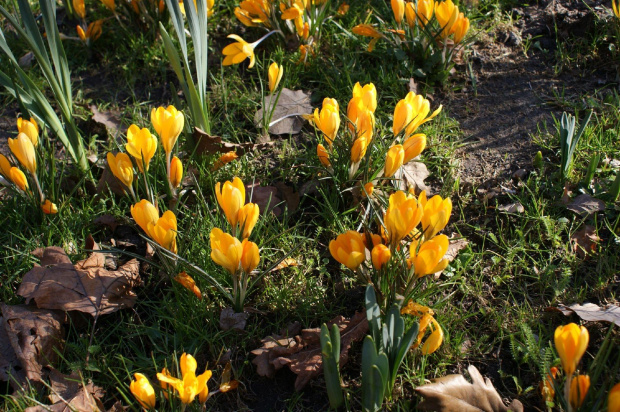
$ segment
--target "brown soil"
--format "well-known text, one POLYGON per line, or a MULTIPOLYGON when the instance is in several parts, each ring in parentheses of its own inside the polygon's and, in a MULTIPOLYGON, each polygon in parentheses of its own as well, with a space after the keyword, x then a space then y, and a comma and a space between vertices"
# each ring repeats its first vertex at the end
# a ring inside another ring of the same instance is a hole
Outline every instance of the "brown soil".
POLYGON ((569 36, 586 36, 593 28, 594 17, 588 6, 605 15, 598 1, 575 2, 569 1, 541 1, 534 5, 513 10, 513 17, 518 22, 513 26, 498 27, 490 36, 482 32, 472 48, 471 60, 473 71, 466 87, 459 93, 453 94, 447 103, 448 114, 458 120, 465 136, 465 146, 461 149, 462 159, 460 173, 462 181, 476 184, 514 172, 518 169, 530 167, 537 148, 532 141, 532 135, 537 133, 540 126, 546 124, 549 132, 554 134, 553 114, 557 118, 562 110, 573 111, 568 107, 562 107, 563 99, 577 101, 583 93, 593 91, 611 83, 615 75, 602 64, 586 76, 576 69, 558 74, 554 72, 554 65, 557 61, 555 26, 558 40, 569 36), (534 45, 526 51, 527 41, 534 45))

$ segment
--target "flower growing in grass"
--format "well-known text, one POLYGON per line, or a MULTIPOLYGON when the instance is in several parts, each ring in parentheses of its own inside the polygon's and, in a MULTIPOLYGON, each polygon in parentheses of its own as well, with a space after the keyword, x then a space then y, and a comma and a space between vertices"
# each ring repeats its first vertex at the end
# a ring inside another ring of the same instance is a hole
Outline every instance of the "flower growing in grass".
POLYGON ((160 138, 161 144, 167 157, 169 156, 173 149, 184 126, 184 116, 182 112, 178 110, 170 104, 167 108, 161 107, 151 109, 151 122, 156 132, 160 138))
POLYGON ((454 34, 454 40, 455 44, 460 43, 465 37, 469 29, 470 25, 469 18, 465 17, 463 13, 460 13, 456 21, 451 30, 451 33, 454 34))
POLYGON ((268 70, 268 74, 269 88, 270 92, 272 92, 276 89, 280 82, 284 72, 283 66, 273 62, 270 66, 268 70))
POLYGON ((360 98, 363 103, 363 107, 373 113, 375 112, 377 105, 377 93, 375 85, 373 83, 369 83, 363 86, 358 82, 354 86, 352 94, 353 94, 353 98, 360 98))
POLYGON ((21 191, 26 192, 29 188, 28 182, 26 176, 20 169, 16 167, 11 167, 9 175, 10 179, 21 191))
POLYGON ((132 124, 127 131, 127 140, 128 142, 125 147, 128 153, 135 158, 139 170, 143 173, 149 169, 150 162, 157 149, 157 141, 156 137, 152 135, 148 129, 144 128, 140 129, 137 125, 132 124))
POLYGON ((372 249, 371 256, 373 266, 376 270, 380 270, 390 259, 391 255, 390 249, 386 246, 382 244, 378 244, 372 249))
POLYGON ((254 50, 262 41, 275 32, 276 31, 272 31, 251 44, 247 42, 237 35, 233 34, 226 37, 236 40, 236 42, 228 45, 221 51, 225 57, 222 64, 225 66, 239 64, 247 58, 251 59, 248 68, 252 68, 255 63, 255 57, 254 50))
POLYGON ((171 210, 167 210, 156 222, 148 222, 148 230, 147 234, 162 247, 176 254, 178 250, 176 241, 177 233, 177 222, 176 215, 171 210))
POLYGON ((85 4, 84 0, 72 0, 72 3, 75 14, 83 20, 86 16, 85 4))
POLYGON ((421 152, 425 149, 426 143, 426 135, 422 134, 415 134, 404 141, 403 146, 405 153, 403 161, 403 165, 407 163, 421 154, 421 152))
POLYGON ((24 133, 19 133, 16 139, 9 138, 8 141, 9 147, 11 151, 24 168, 26 168, 32 175, 36 174, 37 165, 34 145, 28 136, 24 133))
POLYGON ((436 4, 435 9, 435 15, 440 27, 440 31, 439 35, 444 38, 448 36, 452 27, 456 21, 459 15, 459 10, 457 6, 450 0, 445 0, 436 4))
POLYGON ((428 307, 416 303, 410 300, 407 305, 401 309, 401 314, 406 314, 420 318, 419 319, 419 330, 416 342, 412 347, 417 348, 429 329, 431 333, 424 343, 421 349, 421 353, 424 355, 432 354, 440 347, 443 342, 443 331, 440 325, 434 318, 434 311, 428 307))
POLYGON ((554 396, 555 396, 554 381, 557 377, 558 369, 557 367, 550 367, 550 373, 546 375, 546 380, 540 384, 540 390, 542 395, 546 402, 553 402, 554 396))
POLYGON ((56 204, 52 203, 49 199, 46 199, 44 203, 41 206, 42 211, 46 214, 54 214, 58 213, 58 210, 56 204))
POLYGON ((560 326, 555 330, 554 337, 555 346, 561 359, 563 369, 567 376, 572 375, 575 371, 579 362, 584 354, 589 342, 589 333, 585 327, 576 325, 574 322, 567 325, 560 326))
POLYGON ((39 128, 37 123, 34 118, 30 118, 30 120, 22 119, 21 117, 17 119, 17 124, 18 132, 26 134, 29 138, 35 148, 38 146, 39 140, 39 128))
POLYGON ((218 159, 214 164, 212 168, 212 172, 218 170, 227 164, 235 160, 239 157, 234 150, 221 155, 218 159))
POLYGON ((155 224, 159 218, 159 213, 153 204, 143 198, 142 200, 131 207, 131 214, 135 222, 142 228, 145 233, 149 234, 149 224, 155 224))
POLYGON ((10 175, 11 165, 8 159, 2 154, 0 154, 0 174, 5 178, 10 181, 10 175))
POLYGON ((322 132, 329 146, 331 147, 336 136, 340 125, 340 116, 338 103, 335 99, 325 98, 323 101, 321 110, 315 109, 313 116, 314 125, 322 132))
POLYGON ((133 165, 129 156, 125 153, 120 152, 115 156, 114 154, 110 153, 107 154, 107 159, 110 169, 115 177, 121 181, 125 187, 129 188, 132 193, 133 191, 132 187, 134 175, 133 170, 133 165))
POLYGON ((181 357, 179 363, 182 375, 182 379, 175 378, 165 373, 158 373, 157 376, 161 384, 173 389, 182 403, 186 405, 192 403, 198 395, 200 404, 206 402, 209 392, 207 382, 212 377, 212 371, 206 369, 203 374, 196 376, 197 362, 193 356, 184 353, 181 357))
POLYGON ((419 197, 419 201, 424 210, 422 221, 422 228, 425 240, 431 239, 440 231, 444 229, 448 222, 452 211, 452 201, 448 198, 444 199, 437 195, 434 196, 428 201, 424 190, 419 197))
POLYGON ((239 217, 238 215, 239 211, 243 206, 245 202, 245 187, 242 181, 237 177, 235 177, 232 182, 226 181, 223 186, 219 183, 221 182, 216 183, 215 189, 217 200, 225 215, 231 227, 235 230, 239 217))
POLYGON ((388 151, 385 162, 384 175, 387 178, 393 176, 403 164, 405 153, 402 145, 398 144, 391 147, 388 151))
POLYGON ((590 377, 587 375, 575 375, 571 381, 569 397, 569 402, 573 409, 576 410, 580 408, 584 402, 586 396, 588 392, 590 385, 590 377))
POLYGON ((252 203, 248 203, 240 208, 238 212, 238 225, 243 239, 247 239, 251 234, 258 220, 259 214, 259 208, 257 204, 252 203))
POLYGON ((362 234, 355 231, 347 231, 347 232, 338 236, 335 240, 331 240, 329 246, 330 252, 335 259, 355 272, 366 258, 364 240, 362 234))
POLYGON ((355 34, 367 37, 371 37, 373 39, 369 43, 367 50, 368 52, 372 52, 378 40, 384 37, 384 35, 372 26, 368 24, 360 24, 352 28, 352 32, 355 34))
POLYGON ((178 157, 174 156, 171 161, 169 179, 171 187, 175 189, 179 187, 182 181, 183 175, 183 167, 182 163, 178 157))
POLYGON ((135 373, 134 376, 135 379, 131 381, 129 388, 131 392, 138 401, 143 408, 148 409, 153 409, 156 403, 155 392, 147 377, 140 373, 135 373))
POLYGON ((447 236, 443 235, 438 235, 432 239, 424 242, 420 245, 420 240, 413 240, 410 245, 410 256, 407 262, 409 266, 413 265, 415 274, 418 278, 428 275, 436 273, 445 269, 449 262, 444 257, 447 251, 449 244, 449 240, 447 236))
POLYGON ((244 0, 240 2, 239 6, 235 8, 234 14, 243 24, 249 27, 255 27, 259 25, 263 25, 269 28, 271 27, 270 20, 271 10, 272 8, 269 0, 244 0))
POLYGON ((114 13, 115 13, 115 0, 101 0, 101 1, 108 9, 114 13))
POLYGON ((321 164, 325 167, 328 168, 332 165, 331 164, 329 160, 329 154, 325 147, 321 144, 317 144, 317 155, 321 164))
POLYGON ((88 45, 91 41, 95 41, 101 36, 102 32, 102 28, 103 20, 97 20, 88 24, 86 31, 85 32, 83 28, 80 24, 76 28, 79 38, 88 45))
POLYGON ((394 247, 404 238, 412 232, 415 227, 419 224, 422 218, 423 212, 422 208, 419 204, 417 199, 410 195, 406 195, 402 190, 390 195, 388 207, 384 216, 384 221, 387 232, 388 243, 394 247))
POLYGON ((405 1, 403 0, 391 0, 391 6, 394 16, 394 18, 397 24, 400 25, 403 19, 405 11, 405 1))

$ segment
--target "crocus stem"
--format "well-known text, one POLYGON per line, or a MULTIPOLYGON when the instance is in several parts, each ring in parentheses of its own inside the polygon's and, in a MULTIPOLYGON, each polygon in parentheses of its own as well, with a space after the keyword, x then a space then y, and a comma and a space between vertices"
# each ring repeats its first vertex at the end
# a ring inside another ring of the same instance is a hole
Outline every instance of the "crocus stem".
POLYGON ((33 173, 32 175, 38 190, 40 196, 41 202, 42 204, 45 200, 45 197, 43 193, 38 179, 36 175, 36 174, 33 173))
POLYGON ((279 30, 273 30, 271 31, 256 41, 252 43, 251 44, 252 48, 254 48, 263 41, 271 35, 278 32, 281 34, 284 34, 279 30))
POLYGON ((572 374, 567 377, 564 387, 564 395, 565 399, 567 402, 567 411, 569 412, 573 412, 573 410, 572 406, 570 402, 570 389, 573 376, 572 377, 572 374))

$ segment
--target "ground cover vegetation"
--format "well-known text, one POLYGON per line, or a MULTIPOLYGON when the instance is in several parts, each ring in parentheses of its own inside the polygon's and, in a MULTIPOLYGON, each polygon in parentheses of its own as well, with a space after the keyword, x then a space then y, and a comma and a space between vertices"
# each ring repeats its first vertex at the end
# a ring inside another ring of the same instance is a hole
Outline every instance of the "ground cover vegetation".
POLYGON ((620 184, 619 3, 598 1, 538 1, 525 5, 510 0, 444 1, 248 0, 8 0, 0 4, 0 225, 0 385, 0 409, 13 411, 238 410, 620 411, 619 208, 620 184))

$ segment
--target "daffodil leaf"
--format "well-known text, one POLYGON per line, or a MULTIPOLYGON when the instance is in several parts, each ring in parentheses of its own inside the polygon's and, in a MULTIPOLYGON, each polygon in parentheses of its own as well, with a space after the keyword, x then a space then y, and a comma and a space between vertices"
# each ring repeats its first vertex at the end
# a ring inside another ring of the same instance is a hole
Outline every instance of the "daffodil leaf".
POLYGON ((468 382, 462 375, 450 375, 436 379, 433 383, 421 386, 415 389, 424 399, 418 406, 418 410, 431 411, 454 412, 523 412, 523 405, 517 400, 513 400, 511 404, 507 407, 489 379, 482 376, 475 366, 469 366, 468 371, 473 383, 468 382))

